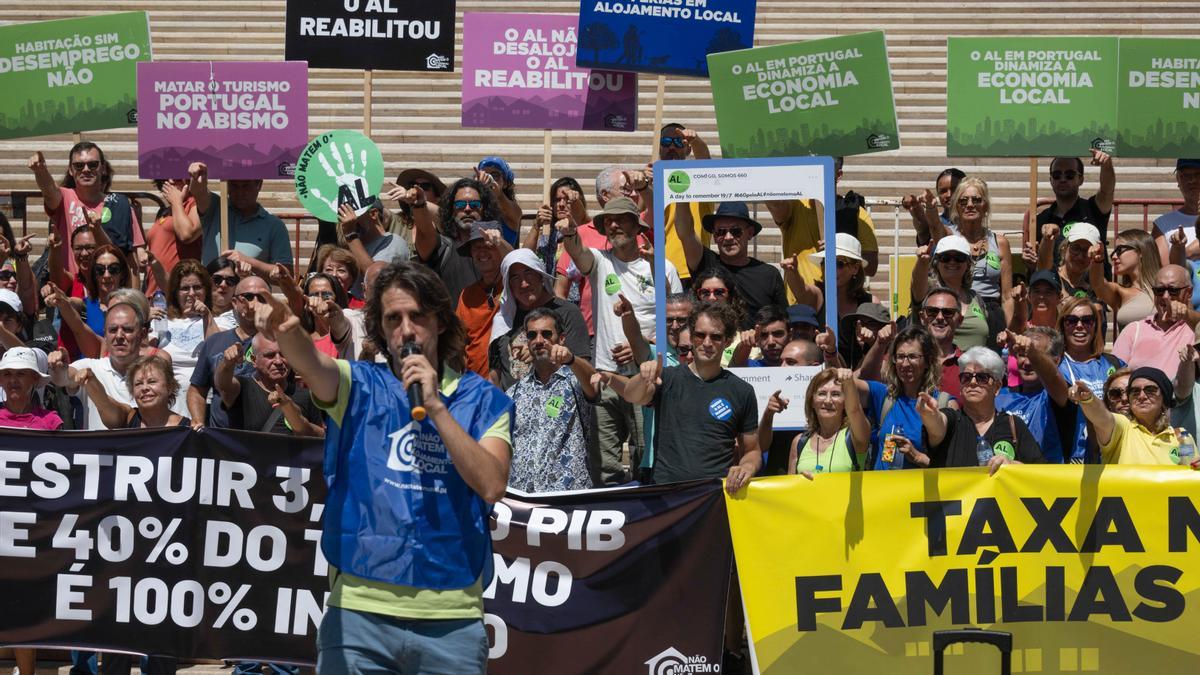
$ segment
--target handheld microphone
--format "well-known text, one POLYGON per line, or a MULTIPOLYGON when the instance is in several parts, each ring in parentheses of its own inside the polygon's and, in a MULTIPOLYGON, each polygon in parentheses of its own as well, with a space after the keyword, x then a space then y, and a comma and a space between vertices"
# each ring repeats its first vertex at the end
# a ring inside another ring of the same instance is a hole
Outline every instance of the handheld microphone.
MULTIPOLYGON (((408 387, 406 392, 410 402, 410 412, 413 419, 417 421, 421 421, 425 419, 427 415, 423 402, 423 393, 420 383, 414 382, 408 387)), ((414 342, 409 341, 403 344, 400 355, 402 359, 409 356, 422 354, 421 348, 414 342)))

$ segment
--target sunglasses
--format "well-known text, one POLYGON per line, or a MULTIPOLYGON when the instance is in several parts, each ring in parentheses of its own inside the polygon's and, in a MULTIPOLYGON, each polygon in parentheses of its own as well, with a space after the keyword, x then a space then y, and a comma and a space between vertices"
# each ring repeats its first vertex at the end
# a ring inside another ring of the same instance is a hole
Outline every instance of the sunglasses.
POLYGON ((211 277, 214 285, 223 285, 231 287, 236 286, 239 280, 237 276, 231 275, 225 275, 214 275, 211 277))
POLYGON ((416 187, 424 190, 428 190, 432 191, 435 187, 434 182, 419 180, 414 180, 407 183, 405 187, 410 189, 416 187))
POLYGON ((852 260, 842 259, 838 258, 840 259, 836 259, 836 269, 842 269, 846 267, 858 264, 858 261, 852 260))
POLYGON ((532 341, 539 337, 539 336, 546 340, 554 340, 554 331, 550 329, 542 329, 540 330, 526 330, 525 335, 527 340, 532 341))
POLYGON ((1191 292, 1191 287, 1154 286, 1152 286, 1152 292, 1156 297, 1165 293, 1169 296, 1174 297, 1179 297, 1191 292))
POLYGON ((714 229, 713 234, 714 238, 720 239, 725 237, 727 235, 731 235, 736 238, 738 238, 742 236, 744 229, 740 227, 733 227, 729 228, 714 229))
POLYGON ((0 270, 0 281, 5 281, 5 282, 13 280, 16 276, 16 272, 11 270, 0 270))
POLYGON ((960 372, 958 378, 961 385, 965 385, 974 382, 984 386, 991 384, 995 378, 990 374, 986 372, 960 372))
POLYGON ((246 302, 256 302, 265 303, 266 301, 264 295, 256 293, 247 293, 238 293, 236 297, 246 302))
POLYGON ((936 319, 939 315, 947 320, 952 319, 959 314, 959 310, 956 308, 946 308, 929 307, 921 309, 923 313, 929 320, 936 319))
POLYGON ((660 146, 664 148, 673 146, 682 149, 688 146, 685 139, 681 137, 660 137, 660 146))
POLYGON ((89 161, 87 162, 72 162, 71 165, 75 171, 83 171, 85 168, 92 171, 96 171, 100 168, 101 161, 89 161))
POLYGON ((678 355, 683 356, 690 355, 694 349, 689 345, 679 345, 675 348, 678 355))
POLYGON ((1120 257, 1122 255, 1126 252, 1136 250, 1134 246, 1123 244, 1115 246, 1111 253, 1111 257, 1114 258, 1120 257))
POLYGON ((728 289, 722 288, 718 288, 714 289, 698 289, 696 292, 697 297, 704 299, 707 298, 725 298, 728 294, 728 289))
POLYGON ((1079 316, 1069 315, 1063 318, 1063 322, 1065 326, 1082 325, 1089 328, 1094 327, 1096 320, 1095 316, 1079 316))
POLYGON ((1108 390, 1105 395, 1109 400, 1118 400, 1125 399, 1128 391, 1124 388, 1114 387, 1108 390))
POLYGON ((1064 179, 1068 180, 1072 180, 1080 176, 1081 174, 1074 170, 1059 170, 1057 171, 1051 171, 1049 175, 1054 180, 1060 180, 1064 179))
POLYGON ((482 200, 456 200, 452 203, 455 210, 462 210, 468 208, 475 210, 481 210, 482 206, 482 200))
POLYGON ((965 196, 958 199, 959 206, 976 205, 981 205, 985 203, 983 196, 965 196))
POLYGON ((1150 400, 1159 396, 1161 392, 1159 387, 1155 385, 1147 385, 1143 387, 1128 387, 1127 392, 1130 400, 1135 400, 1144 395, 1150 400))
POLYGON ((945 253, 937 256, 937 260, 941 263, 956 264, 963 264, 967 263, 969 259, 968 256, 958 253, 945 253))
POLYGON ((687 324, 687 317, 674 317, 668 316, 665 321, 669 324, 673 324, 677 323, 682 324, 687 324))
POLYGON ((95 270, 97 274, 102 276, 106 275, 118 276, 123 272, 124 268, 120 263, 113 263, 106 265, 95 265, 93 269, 95 270))

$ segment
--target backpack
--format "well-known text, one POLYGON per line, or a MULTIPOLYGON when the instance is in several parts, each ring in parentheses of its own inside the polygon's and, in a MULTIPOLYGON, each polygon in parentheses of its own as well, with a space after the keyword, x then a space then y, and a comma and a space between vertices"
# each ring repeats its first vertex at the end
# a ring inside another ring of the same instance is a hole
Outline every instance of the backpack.
POLYGON ((859 210, 867 205, 864 197, 852 191, 848 191, 844 196, 837 196, 835 200, 835 225, 836 232, 849 234, 858 239, 859 210))
MULTIPOLYGON (((896 401, 892 395, 888 394, 884 399, 878 421, 881 432, 883 421, 886 418, 894 406, 896 401)), ((952 398, 947 392, 939 392, 936 398, 936 404, 939 410, 946 407, 952 398)), ((873 447, 868 455, 868 466, 874 466, 877 457, 876 453, 881 449, 873 447)))

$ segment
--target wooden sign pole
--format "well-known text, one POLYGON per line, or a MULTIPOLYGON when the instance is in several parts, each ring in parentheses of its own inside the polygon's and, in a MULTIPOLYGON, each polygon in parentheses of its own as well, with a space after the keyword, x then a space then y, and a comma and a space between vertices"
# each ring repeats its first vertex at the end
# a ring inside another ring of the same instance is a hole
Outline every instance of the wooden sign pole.
POLYGON ((657 91, 656 95, 654 131, 651 156, 652 161, 658 158, 660 138, 658 133, 662 126, 664 102, 665 98, 666 78, 664 75, 659 75, 657 79, 657 91))
POLYGON ((369 138, 372 132, 372 105, 373 83, 373 71, 369 69, 364 70, 363 89, 363 134, 369 138))
POLYGON ((552 130, 545 128, 544 133, 543 162, 543 184, 542 193, 549 202, 553 205, 553 195, 549 195, 549 191, 552 180, 552 171, 551 167, 552 153, 552 130))
POLYGON ((222 199, 219 211, 220 223, 220 244, 218 254, 224 251, 233 249, 229 236, 229 211, 231 207, 228 201, 228 181, 219 181, 217 186, 222 199))
MULTIPOLYGON (((1026 241, 1030 241, 1029 237, 1032 232, 1032 240, 1036 243, 1038 236, 1036 221, 1038 194, 1038 157, 1030 157, 1029 164, 1029 193, 1028 216, 1028 225, 1025 232, 1026 241)), ((1028 270, 1031 275, 1033 270, 1028 270)))
POLYGON ((81 132, 73 132, 72 134, 73 144, 77 144, 81 142, 82 139, 81 132))

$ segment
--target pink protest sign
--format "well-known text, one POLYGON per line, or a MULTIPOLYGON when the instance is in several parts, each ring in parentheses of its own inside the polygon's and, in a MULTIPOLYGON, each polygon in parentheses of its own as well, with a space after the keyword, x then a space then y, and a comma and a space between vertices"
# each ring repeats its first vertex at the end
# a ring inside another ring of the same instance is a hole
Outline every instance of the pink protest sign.
POLYGON ((576 67, 577 17, 568 15, 501 13, 465 13, 463 23, 463 67, 462 122, 464 127, 521 128, 632 131, 637 128, 637 75, 632 73, 596 70, 576 67))
POLYGON ((146 179, 186 177, 189 163, 198 161, 208 164, 210 177, 223 180, 244 179, 292 178, 297 158, 308 141, 307 63, 301 62, 151 62, 137 64, 139 177, 146 179))

